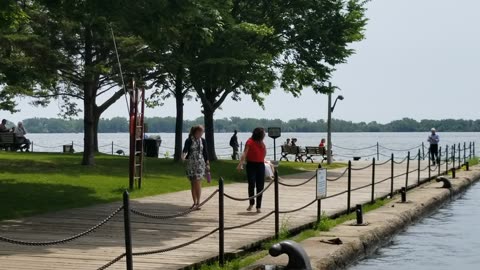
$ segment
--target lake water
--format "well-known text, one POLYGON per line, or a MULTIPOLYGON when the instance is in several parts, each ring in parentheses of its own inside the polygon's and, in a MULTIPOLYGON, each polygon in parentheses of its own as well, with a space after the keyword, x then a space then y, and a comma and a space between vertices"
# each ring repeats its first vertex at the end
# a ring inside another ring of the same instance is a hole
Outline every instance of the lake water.
MULTIPOLYGON (((360 156, 364 159, 371 159, 376 153, 376 142, 380 144, 380 153, 384 155, 388 156, 392 153, 392 149, 403 150, 418 147, 423 142, 427 145, 426 140, 429 132, 425 133, 333 133, 332 137, 335 159, 340 160, 348 159, 352 156, 360 156), (356 149, 370 147, 369 149, 356 150, 342 149, 345 148, 356 149)), ((48 134, 29 134, 28 136, 34 143, 34 151, 51 152, 58 152, 62 151, 62 145, 74 143, 75 151, 79 152, 83 151, 83 134, 54 134, 50 133, 48 134)), ((128 153, 129 137, 128 133, 100 133, 99 140, 100 151, 106 153, 112 153, 112 141, 114 151, 121 149, 128 153)), ((317 146, 322 138, 326 138, 326 133, 284 133, 281 138, 277 139, 277 146, 281 144, 288 138, 298 138, 298 146, 317 146)), ((467 142, 467 146, 470 141, 480 142, 480 133, 453 133, 439 133, 442 145, 449 145, 467 142)), ((220 158, 228 158, 231 153, 231 149, 228 144, 232 134, 228 133, 217 133, 215 136, 217 153, 220 158)), ((173 156, 174 137, 174 133, 148 134, 150 135, 160 135, 162 139, 161 155, 173 156)), ((273 139, 267 138, 266 143, 269 148, 268 153, 271 159, 273 156, 273 139)), ((250 137, 251 133, 238 133, 239 141, 244 142, 250 137)), ((406 151, 398 151, 394 153, 399 157, 406 155, 406 151)), ((411 155, 416 155, 416 148, 411 155)), ((183 138, 186 138, 187 134, 183 134, 183 138)), ((385 159, 387 157, 383 156, 381 158, 385 159)))
POLYGON ((424 270, 449 270, 453 269, 462 270, 476 270, 480 268, 480 184, 476 184, 460 198, 442 208, 436 213, 413 226, 394 238, 390 246, 380 249, 371 257, 350 268, 352 270, 395 270, 399 269, 424 270))

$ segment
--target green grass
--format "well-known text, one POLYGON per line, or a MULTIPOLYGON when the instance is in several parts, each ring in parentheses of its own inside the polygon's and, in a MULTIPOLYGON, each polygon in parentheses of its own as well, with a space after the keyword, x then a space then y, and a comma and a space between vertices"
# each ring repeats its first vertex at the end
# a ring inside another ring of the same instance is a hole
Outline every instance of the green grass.
MULTIPOLYGON (((96 157, 96 167, 80 166, 81 155, 75 154, 41 153, 16 153, 0 151, 0 219, 16 218, 53 211, 121 200, 122 192, 128 188, 128 158, 123 156, 116 156, 100 155, 96 157)), ((190 189, 190 185, 185 176, 184 164, 175 163, 171 160, 150 158, 145 161, 145 171, 142 189, 131 191, 131 197, 136 198, 190 189)), ((245 182, 245 175, 236 171, 237 162, 231 161, 217 161, 212 164, 212 179, 224 178, 226 183, 245 182)), ((295 174, 315 169, 319 164, 293 163, 282 162, 279 169, 281 175, 295 174)), ((204 183, 204 187, 218 185, 217 180, 209 184, 204 183)), ((334 164, 335 168, 343 164, 334 164)))
MULTIPOLYGON (((262 249, 248 254, 227 262, 224 267, 220 267, 218 263, 208 264, 203 265, 200 269, 203 270, 238 270, 251 265, 268 255, 268 250, 272 245, 281 241, 289 239, 298 242, 300 242, 310 238, 318 236, 323 231, 329 231, 336 226, 351 220, 355 219, 355 212, 347 215, 343 215, 335 219, 332 219, 323 214, 320 222, 312 229, 305 230, 295 235, 289 235, 285 228, 288 221, 284 221, 282 224, 280 239, 276 240, 268 241, 263 244, 262 249)), ((384 199, 382 200, 378 200, 373 204, 366 204, 362 207, 364 213, 380 208, 390 201, 390 199, 384 199)))

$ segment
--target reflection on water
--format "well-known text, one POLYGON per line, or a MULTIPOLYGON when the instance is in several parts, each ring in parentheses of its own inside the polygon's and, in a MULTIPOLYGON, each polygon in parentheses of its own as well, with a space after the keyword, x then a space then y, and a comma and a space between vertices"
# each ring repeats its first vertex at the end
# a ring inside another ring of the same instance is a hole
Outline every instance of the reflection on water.
POLYGON ((472 270, 480 269, 480 184, 476 184, 462 197, 441 209, 432 216, 411 227, 405 232, 394 238, 390 246, 378 250, 375 254, 353 266, 351 270, 387 270, 391 269, 424 270, 430 269, 441 270, 472 270))

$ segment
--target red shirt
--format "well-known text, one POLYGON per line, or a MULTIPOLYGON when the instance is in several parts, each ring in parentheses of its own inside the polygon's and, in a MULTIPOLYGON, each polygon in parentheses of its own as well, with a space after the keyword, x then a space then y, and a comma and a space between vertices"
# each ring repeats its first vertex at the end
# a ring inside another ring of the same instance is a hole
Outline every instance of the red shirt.
POLYGON ((246 145, 249 149, 247 155, 247 162, 264 162, 266 153, 266 148, 264 143, 262 142, 258 142, 250 138, 250 139, 247 140, 246 145))

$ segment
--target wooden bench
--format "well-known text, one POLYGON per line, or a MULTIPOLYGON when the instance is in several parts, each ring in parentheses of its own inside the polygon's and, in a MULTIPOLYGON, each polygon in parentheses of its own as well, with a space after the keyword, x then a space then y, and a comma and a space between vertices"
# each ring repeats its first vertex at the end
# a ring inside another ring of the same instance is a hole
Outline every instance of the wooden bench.
POLYGON ((3 149, 7 151, 16 151, 18 147, 18 145, 16 142, 16 138, 14 133, 6 132, 4 133, 0 133, 0 149, 3 149))
POLYGON ((303 162, 303 153, 301 153, 300 147, 297 146, 283 145, 281 147, 281 153, 282 157, 280 159, 281 162, 284 158, 287 162, 289 161, 288 156, 289 155, 294 155, 295 157, 295 161, 296 163, 298 161, 303 162))
POLYGON ((305 154, 306 158, 305 161, 306 163, 309 159, 312 163, 314 162, 313 157, 316 156, 321 156, 322 158, 321 164, 322 163, 327 159, 326 154, 327 153, 325 147, 320 147, 316 146, 312 147, 313 146, 307 146, 305 149, 305 154))

